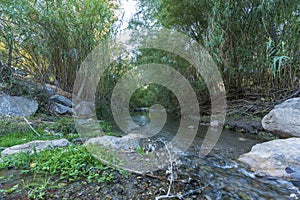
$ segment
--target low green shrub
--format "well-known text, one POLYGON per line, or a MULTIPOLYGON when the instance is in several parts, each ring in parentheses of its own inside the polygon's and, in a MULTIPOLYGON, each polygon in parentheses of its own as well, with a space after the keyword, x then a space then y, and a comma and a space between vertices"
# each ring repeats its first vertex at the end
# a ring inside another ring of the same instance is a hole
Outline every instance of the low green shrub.
POLYGON ((84 177, 86 177, 89 181, 96 180, 99 182, 108 181, 112 179, 113 177, 111 173, 108 173, 111 169, 92 156, 86 149, 83 145, 71 145, 64 148, 57 148, 50 150, 46 150, 35 153, 31 155, 27 153, 22 153, 2 158, 0 158, 0 169, 8 168, 25 169, 24 172, 29 172, 42 174, 59 175, 60 179, 62 179, 70 181, 74 181, 84 177))

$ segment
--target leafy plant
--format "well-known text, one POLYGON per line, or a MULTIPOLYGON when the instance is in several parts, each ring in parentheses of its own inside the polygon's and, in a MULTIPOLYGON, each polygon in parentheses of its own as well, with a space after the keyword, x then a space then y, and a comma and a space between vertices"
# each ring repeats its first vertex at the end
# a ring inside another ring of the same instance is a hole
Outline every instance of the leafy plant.
POLYGON ((19 168, 19 169, 28 167, 30 163, 32 158, 31 157, 28 153, 25 153, 21 152, 23 153, 16 154, 12 156, 1 157, 0 160, 0 169, 11 168, 19 168))
POLYGON ((8 193, 8 194, 12 193, 16 191, 20 191, 21 190, 17 188, 19 188, 19 184, 17 184, 7 189, 0 189, 0 193, 8 193))
POLYGON ((276 55, 278 50, 276 49, 280 49, 281 49, 281 52, 285 52, 284 45, 283 41, 281 47, 281 48, 280 47, 280 45, 274 46, 273 41, 274 40, 269 39, 269 40, 267 43, 267 60, 271 59, 270 63, 271 62, 270 66, 271 72, 274 77, 277 75, 279 79, 281 77, 281 73, 282 69, 285 65, 285 62, 283 61, 286 61, 290 59, 290 57, 283 55, 276 55))
POLYGON ((84 146, 78 145, 71 145, 66 148, 58 148, 50 150, 46 150, 35 153, 32 156, 27 153, 23 153, 5 157, 0 159, 0 169, 7 168, 7 167, 21 169, 27 169, 23 172, 29 172, 43 174, 55 175, 59 175, 61 179, 65 179, 71 181, 77 180, 84 177, 89 177, 90 180, 96 180, 100 182, 112 179, 112 175, 104 171, 109 170, 109 168, 95 158, 86 150, 84 146))
POLYGON ((44 199, 47 192, 48 187, 53 184, 50 183, 50 178, 46 178, 43 180, 36 181, 36 176, 35 174, 33 181, 30 182, 22 180, 24 188, 28 191, 28 196, 29 198, 38 199, 44 199))

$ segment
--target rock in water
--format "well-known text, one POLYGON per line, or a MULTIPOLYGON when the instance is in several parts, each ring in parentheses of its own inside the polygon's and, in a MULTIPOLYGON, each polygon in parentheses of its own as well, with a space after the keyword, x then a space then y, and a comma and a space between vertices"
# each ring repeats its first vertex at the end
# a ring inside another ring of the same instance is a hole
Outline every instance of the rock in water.
POLYGON ((289 177, 285 170, 287 166, 291 166, 296 169, 300 169, 300 138, 290 138, 288 139, 279 139, 259 144, 253 146, 251 152, 241 155, 238 160, 245 163, 250 165, 252 171, 254 171, 257 173, 262 174, 279 177, 289 177))
POLYGON ((34 100, 29 99, 24 97, 11 96, 6 94, 0 94, 0 115, 19 116, 29 116, 33 114, 37 111, 38 107, 38 102, 34 100))
POLYGON ((69 141, 68 140, 63 138, 64 139, 53 140, 41 141, 43 140, 38 140, 23 144, 19 145, 17 145, 7 148, 1 152, 1 156, 3 157, 9 155, 11 155, 22 152, 27 152, 31 154, 35 151, 37 152, 48 148, 60 147, 64 147, 69 145, 69 141))
POLYGON ((294 98, 287 100, 281 104, 279 105, 278 105, 265 116, 262 121, 262 125, 264 129, 272 132, 283 138, 292 137, 300 137, 300 98, 294 98))

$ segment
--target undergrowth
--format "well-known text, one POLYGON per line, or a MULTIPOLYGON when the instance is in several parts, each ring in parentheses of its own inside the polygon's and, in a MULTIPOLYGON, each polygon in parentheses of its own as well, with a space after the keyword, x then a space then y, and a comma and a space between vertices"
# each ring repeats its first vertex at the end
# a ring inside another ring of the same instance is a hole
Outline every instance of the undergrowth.
POLYGON ((0 158, 0 169, 10 168, 19 169, 24 169, 23 172, 28 173, 48 174, 53 176, 58 175, 60 180, 74 181, 84 177, 91 181, 95 180, 99 182, 109 181, 113 179, 112 173, 107 173, 110 169, 94 157, 88 152, 84 146, 78 145, 71 145, 64 148, 59 148, 37 152, 31 155, 28 153, 22 153, 0 158))
MULTIPOLYGON (((37 136, 33 131, 29 131, 27 132, 14 132, 7 134, 3 135, 0 140, 0 147, 10 147, 12 146, 21 144, 36 140, 51 140, 61 138, 61 136, 60 135, 48 134, 42 134, 39 136, 37 136)), ((40 133, 42 133, 42 131, 40 130, 36 130, 40 133)))

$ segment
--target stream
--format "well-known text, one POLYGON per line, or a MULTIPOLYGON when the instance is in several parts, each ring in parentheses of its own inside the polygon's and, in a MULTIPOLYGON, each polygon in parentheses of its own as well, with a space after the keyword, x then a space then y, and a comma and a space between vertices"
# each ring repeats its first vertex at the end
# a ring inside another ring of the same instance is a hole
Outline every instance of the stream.
MULTIPOLYGON (((210 187, 209 192, 206 194, 212 199, 290 199, 290 194, 294 193, 298 194, 298 188, 294 187, 290 182, 279 178, 271 177, 263 177, 249 171, 248 166, 236 160, 241 154, 249 152, 254 144, 265 142, 257 136, 252 134, 235 132, 228 130, 223 130, 221 136, 213 150, 208 155, 203 158, 199 158, 199 151, 209 126, 200 125, 195 139, 189 148, 180 159, 181 166, 178 167, 178 176, 187 177, 188 180, 200 182, 199 185, 210 187)), ((179 125, 179 118, 172 115, 168 115, 167 121, 162 131, 162 137, 167 137, 176 133, 179 125)), ((139 113, 132 117, 137 124, 142 124, 149 123, 149 119, 145 113, 139 113)))
MULTIPOLYGON (((242 133, 227 130, 223 130, 222 134, 214 148, 207 156, 200 158, 199 155, 200 148, 206 134, 208 126, 201 125, 194 140, 186 152, 184 152, 175 166, 174 173, 175 180, 171 189, 172 194, 180 194, 182 198, 187 200, 192 199, 217 200, 226 199, 265 200, 274 199, 294 199, 289 196, 296 193, 299 197, 298 189, 289 182, 280 178, 259 176, 249 171, 248 166, 237 161, 237 158, 242 154, 250 151, 253 145, 264 141, 252 134, 242 133)), ((84 181, 79 181, 67 183, 63 183, 64 187, 48 189, 46 199, 111 199, 115 200, 140 199, 153 199, 167 193, 169 182, 167 179, 166 170, 159 170, 152 173, 148 176, 144 175, 132 174, 125 176, 115 171, 114 180, 110 183, 88 183, 84 181)), ((1 170, 0 175, 5 179, 0 181, 0 189, 13 187, 15 185, 22 184, 21 180, 30 183, 35 177, 20 174, 20 170, 1 170)), ((176 133, 179 126, 179 118, 173 115, 169 115, 163 130, 155 137, 172 138, 176 133)), ((146 112, 141 112, 133 114, 132 118, 135 123, 145 125, 149 124, 149 118, 146 112)), ((0 200, 9 199, 28 199, 26 198, 20 198, 25 196, 24 191, 19 191, 21 196, 12 197, 8 194, 2 197, 0 191, 0 200)))

